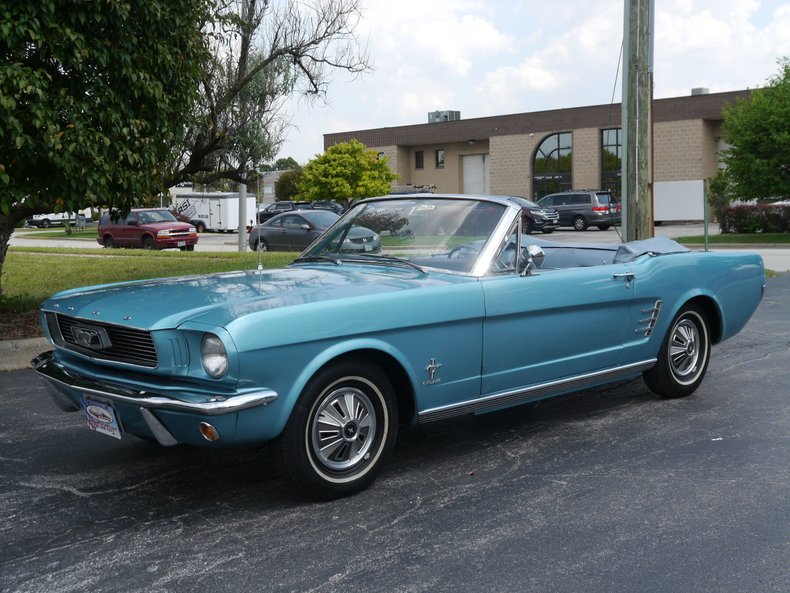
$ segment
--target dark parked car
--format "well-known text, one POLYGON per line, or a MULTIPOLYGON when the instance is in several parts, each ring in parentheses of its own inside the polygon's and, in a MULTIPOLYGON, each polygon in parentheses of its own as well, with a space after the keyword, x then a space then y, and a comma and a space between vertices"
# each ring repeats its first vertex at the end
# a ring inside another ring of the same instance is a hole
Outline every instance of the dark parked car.
POLYGON ((310 203, 312 208, 316 209, 327 210, 331 211, 337 214, 342 214, 346 209, 340 204, 334 201, 328 200, 318 200, 310 203))
POLYGON ((278 214, 298 210, 312 209, 313 207, 310 203, 290 201, 283 200, 270 204, 258 213, 258 222, 262 223, 278 214))
POLYGON ((103 214, 99 222, 97 242, 107 248, 122 247, 141 247, 145 249, 156 249, 177 248, 183 251, 193 251, 198 239, 195 227, 190 224, 177 221, 171 212, 165 209, 132 209, 126 217, 119 217, 114 220, 110 213, 103 214))
POLYGON ((544 208, 532 201, 519 196, 510 196, 509 199, 522 207, 522 229, 525 234, 530 234, 534 231, 539 230, 546 234, 549 234, 559 227, 559 213, 554 208, 544 208))
POLYGON ((584 231, 590 226, 596 226, 601 230, 606 230, 613 225, 619 225, 621 221, 621 206, 613 194, 609 191, 593 190, 574 190, 548 195, 539 200, 538 205, 544 208, 555 208, 559 213, 559 221, 561 226, 570 226, 579 231, 584 231))
MULTIPOLYGON (((281 214, 274 217, 264 223, 253 228, 249 237, 250 248, 254 250, 293 251, 302 251, 327 229, 340 218, 337 214, 324 210, 305 210, 281 214)), ((349 232, 344 241, 343 252, 373 252, 379 250, 379 235, 367 228, 355 226, 349 232)))

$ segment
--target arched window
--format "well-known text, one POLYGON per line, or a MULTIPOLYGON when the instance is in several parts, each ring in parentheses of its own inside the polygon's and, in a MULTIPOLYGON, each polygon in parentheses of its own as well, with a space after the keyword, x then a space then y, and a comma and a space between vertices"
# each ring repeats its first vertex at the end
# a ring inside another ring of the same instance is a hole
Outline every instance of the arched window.
POLYGON ((619 197, 621 192, 622 143, 622 130, 618 128, 602 130, 601 178, 601 189, 611 191, 614 195, 619 197))
POLYGON ((548 194, 572 189, 572 132, 563 132, 550 135, 541 142, 534 156, 532 169, 533 175, 533 198, 537 200, 548 194))

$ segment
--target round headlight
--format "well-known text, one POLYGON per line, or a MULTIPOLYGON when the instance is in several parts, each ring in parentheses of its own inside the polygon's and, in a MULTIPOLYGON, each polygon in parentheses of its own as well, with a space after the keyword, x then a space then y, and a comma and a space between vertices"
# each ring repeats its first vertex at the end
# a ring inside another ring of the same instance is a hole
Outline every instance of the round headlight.
POLYGON ((219 378, 227 371, 228 365, 227 353, 223 343, 219 337, 210 333, 205 333, 201 342, 201 358, 203 367, 210 376, 214 378, 219 378))

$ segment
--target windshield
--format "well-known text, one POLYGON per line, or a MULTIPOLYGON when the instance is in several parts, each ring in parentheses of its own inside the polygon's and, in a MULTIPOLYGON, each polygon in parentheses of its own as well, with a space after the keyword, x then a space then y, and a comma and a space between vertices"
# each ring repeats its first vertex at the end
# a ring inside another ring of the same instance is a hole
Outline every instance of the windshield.
POLYGON ((146 224, 158 222, 175 222, 177 221, 173 215, 167 210, 154 210, 152 211, 147 211, 139 212, 139 220, 141 224, 146 224))
POLYGON ((505 206, 497 203, 472 199, 419 197, 411 199, 386 200, 363 203, 355 207, 337 224, 315 242, 297 261, 328 259, 335 262, 352 261, 374 262, 379 261, 395 264, 399 261, 407 265, 466 273, 471 271, 483 247, 501 219, 505 206))

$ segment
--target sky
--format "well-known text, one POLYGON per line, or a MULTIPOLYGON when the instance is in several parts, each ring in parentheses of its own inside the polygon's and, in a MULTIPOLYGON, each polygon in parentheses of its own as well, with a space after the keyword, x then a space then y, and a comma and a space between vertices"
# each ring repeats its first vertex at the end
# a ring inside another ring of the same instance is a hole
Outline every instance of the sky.
MULTIPOLYGON (((334 73, 325 105, 295 98, 288 103, 291 125, 279 156, 292 157, 303 164, 323 152, 323 135, 329 133, 426 123, 429 111, 460 110, 462 119, 620 102, 623 68, 617 69, 623 36, 624 0, 393 0, 362 0, 362 15, 356 31, 368 49, 374 71, 354 78, 346 73, 334 73)), ((777 59, 790 55, 790 1, 764 0, 655 0, 654 98, 688 96, 692 88, 705 87, 712 93, 759 87, 779 71, 777 59)))

